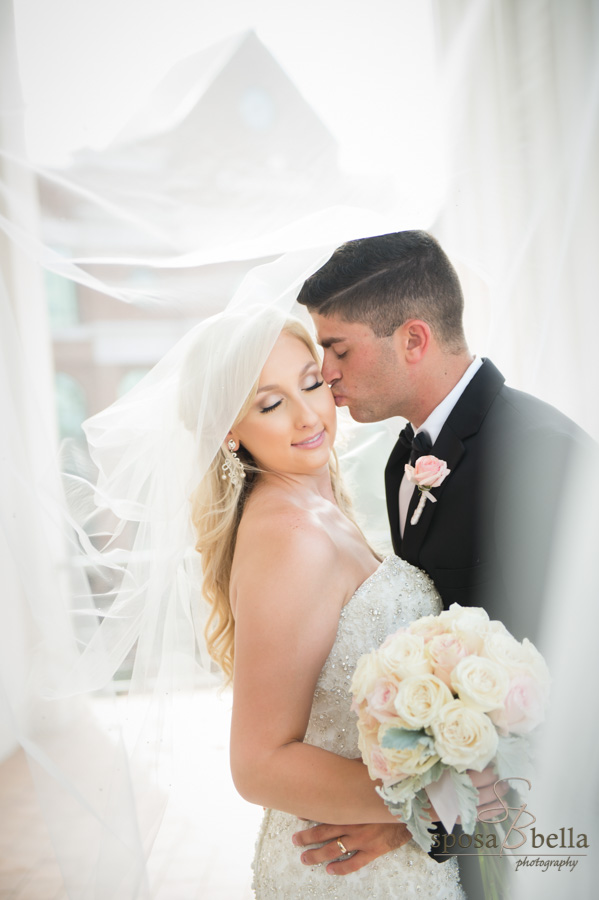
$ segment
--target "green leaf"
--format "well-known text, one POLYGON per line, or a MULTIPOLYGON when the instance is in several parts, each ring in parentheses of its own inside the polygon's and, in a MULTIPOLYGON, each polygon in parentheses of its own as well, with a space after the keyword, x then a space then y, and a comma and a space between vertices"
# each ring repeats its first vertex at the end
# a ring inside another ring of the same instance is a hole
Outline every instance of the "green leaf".
POLYGON ((412 813, 406 824, 413 838, 420 847, 426 852, 430 851, 432 845, 433 837, 429 829, 433 827, 430 811, 428 798, 424 791, 417 794, 413 799, 412 806, 412 813))
POLYGON ((450 767, 449 770, 452 782, 457 796, 457 800, 461 822, 461 826, 464 832, 468 834, 472 834, 476 823, 478 796, 478 791, 474 786, 469 776, 465 773, 459 773, 454 769, 450 767))
POLYGON ((438 781, 441 777, 446 767, 439 759, 430 769, 419 776, 422 788, 426 787, 429 784, 438 781))
POLYGON ((377 788, 377 790, 388 805, 401 805, 412 795, 416 793, 422 786, 421 776, 415 775, 398 782, 388 787, 377 788))
POLYGON ((391 728, 385 732, 381 742, 381 746, 387 749, 405 750, 406 749, 410 750, 416 747, 420 743, 424 744, 432 751, 434 747, 434 740, 422 730, 414 731, 401 728, 391 728))
MULTIPOLYGON (((415 793, 411 791, 403 802, 390 802, 387 792, 391 789, 376 787, 377 791, 384 800, 391 812, 406 824, 413 838, 426 853, 432 848, 433 837, 429 829, 434 829, 431 816, 430 801, 424 790, 420 790, 415 793)), ((400 785, 396 785, 392 788, 405 786, 403 781, 400 785)), ((410 782, 416 782, 418 777, 414 777, 410 782)))
POLYGON ((525 736, 499 736, 497 753, 494 762, 499 778, 519 777, 531 779, 532 765, 530 755, 530 740, 525 736))
POLYGON ((395 805, 401 805, 412 795, 429 784, 436 781, 441 777, 446 766, 439 760, 428 770, 418 775, 411 776, 388 787, 377 788, 377 790, 388 806, 395 805))

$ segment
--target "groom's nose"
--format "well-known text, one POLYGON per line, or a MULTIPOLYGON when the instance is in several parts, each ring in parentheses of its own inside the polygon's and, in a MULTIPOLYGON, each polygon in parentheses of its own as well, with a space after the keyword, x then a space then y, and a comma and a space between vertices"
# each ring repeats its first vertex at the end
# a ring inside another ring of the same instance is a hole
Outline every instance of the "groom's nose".
POLYGON ((323 360, 322 369, 321 369, 324 380, 330 385, 341 379, 341 373, 339 367, 334 358, 331 358, 330 351, 325 350, 323 360))

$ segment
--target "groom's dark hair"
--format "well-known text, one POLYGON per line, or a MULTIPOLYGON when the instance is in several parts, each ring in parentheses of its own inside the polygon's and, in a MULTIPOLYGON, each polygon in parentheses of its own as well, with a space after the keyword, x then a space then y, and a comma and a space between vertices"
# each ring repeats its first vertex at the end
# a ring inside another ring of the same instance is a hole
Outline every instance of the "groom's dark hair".
POLYGON ((311 311, 323 315, 338 315, 347 322, 364 322, 379 337, 389 336, 408 319, 417 318, 427 322, 439 342, 452 352, 461 352, 466 346, 462 322, 463 296, 458 276, 448 258, 435 238, 423 231, 403 231, 350 241, 339 247, 325 264, 305 281, 297 299, 311 311))

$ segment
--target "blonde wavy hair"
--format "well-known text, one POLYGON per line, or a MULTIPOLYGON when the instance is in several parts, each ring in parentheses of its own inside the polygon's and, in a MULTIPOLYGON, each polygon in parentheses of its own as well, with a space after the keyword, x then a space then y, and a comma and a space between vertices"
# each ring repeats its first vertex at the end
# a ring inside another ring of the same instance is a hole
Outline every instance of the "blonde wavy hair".
MULTIPOLYGON (((231 451, 221 446, 202 480, 191 497, 191 515, 197 538, 195 546, 202 559, 203 580, 202 591, 210 609, 205 629, 206 644, 211 657, 223 670, 226 685, 232 681, 234 662, 234 619, 229 600, 230 579, 237 534, 245 504, 259 478, 261 472, 255 461, 244 447, 240 446, 237 452, 238 458, 244 463, 246 478, 234 485, 229 478, 223 479, 222 465, 232 459, 231 451)), ((329 464, 332 488, 336 502, 343 513, 355 523, 349 497, 342 484, 337 455, 333 449, 329 464)), ((315 346, 307 330, 299 320, 286 319, 281 331, 302 341, 320 366, 320 360, 315 346)), ((257 381, 250 391, 232 427, 244 418, 254 401, 258 387, 257 381)))

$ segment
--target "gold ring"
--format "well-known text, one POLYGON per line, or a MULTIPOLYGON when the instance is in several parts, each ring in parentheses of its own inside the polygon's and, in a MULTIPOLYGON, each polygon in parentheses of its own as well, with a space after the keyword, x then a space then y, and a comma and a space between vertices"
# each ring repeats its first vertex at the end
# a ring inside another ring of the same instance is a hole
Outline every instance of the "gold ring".
POLYGON ((349 852, 345 847, 341 840, 337 839, 336 843, 337 843, 340 849, 343 854, 347 854, 349 852))

